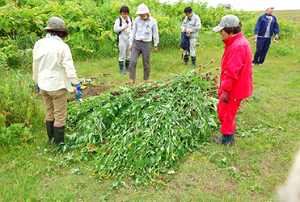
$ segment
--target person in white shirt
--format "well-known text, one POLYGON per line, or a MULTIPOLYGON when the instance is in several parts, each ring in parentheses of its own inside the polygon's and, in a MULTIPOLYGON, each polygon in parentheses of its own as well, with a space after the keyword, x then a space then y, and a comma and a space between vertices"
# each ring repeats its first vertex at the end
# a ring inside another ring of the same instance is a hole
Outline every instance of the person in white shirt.
POLYGON ((159 42, 158 28, 156 19, 152 18, 149 11, 148 7, 144 4, 140 4, 136 13, 140 16, 135 19, 130 39, 130 44, 129 48, 131 52, 130 65, 130 79, 129 84, 134 84, 136 76, 136 66, 139 55, 142 54, 144 71, 143 81, 145 82, 149 79, 151 67, 150 69, 151 42, 153 37, 154 42, 154 46, 153 51, 156 52, 157 50, 157 46, 159 42))
POLYGON ((129 13, 129 9, 127 6, 123 6, 120 10, 121 17, 117 18, 114 25, 114 32, 116 32, 118 36, 119 46, 119 65, 120 73, 122 74, 126 74, 124 70, 124 60, 125 62, 125 67, 129 72, 130 54, 129 47, 130 35, 132 27, 132 18, 128 16, 130 12, 129 13))
POLYGON ((197 15, 193 12, 191 7, 186 7, 184 10, 186 17, 185 17, 181 26, 182 32, 187 34, 186 35, 189 37, 189 50, 183 50, 183 52, 182 54, 184 58, 184 64, 186 65, 188 64, 189 56, 191 57, 192 62, 192 66, 195 66, 196 64, 196 51, 195 46, 197 41, 198 33, 201 27, 201 21, 198 15, 197 15))
POLYGON ((45 38, 39 40, 35 43, 33 53, 33 79, 37 84, 37 89, 41 94, 46 111, 46 127, 50 146, 53 140, 57 147, 64 143, 64 136, 67 112, 67 99, 68 91, 72 92, 73 89, 70 83, 73 83, 76 88, 77 92, 75 96, 78 100, 81 96, 81 86, 76 74, 70 49, 68 45, 61 40, 68 36, 69 30, 65 28, 65 23, 60 17, 51 17, 48 21, 48 25, 44 29, 47 33, 45 38))

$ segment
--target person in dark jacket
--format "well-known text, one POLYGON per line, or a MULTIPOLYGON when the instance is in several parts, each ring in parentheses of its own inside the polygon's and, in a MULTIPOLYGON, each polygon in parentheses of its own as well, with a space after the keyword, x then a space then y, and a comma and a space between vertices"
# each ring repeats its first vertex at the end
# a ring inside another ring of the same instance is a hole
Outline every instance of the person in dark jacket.
POLYGON ((262 66, 271 43, 271 38, 274 32, 275 35, 274 40, 277 40, 279 35, 279 25, 278 25, 276 17, 272 15, 274 8, 275 7, 270 7, 266 9, 266 13, 263 15, 259 17, 254 30, 255 35, 254 37, 256 41, 256 50, 253 61, 252 62, 252 66, 256 65, 257 64, 260 66, 262 66))
POLYGON ((220 84, 218 94, 220 98, 217 111, 218 113, 218 117, 221 123, 221 132, 222 136, 214 139, 215 142, 219 142, 223 144, 233 144, 232 140, 234 136, 235 124, 235 117, 242 100, 251 96, 253 88, 252 69, 251 62, 252 56, 250 44, 241 32, 241 23, 237 16, 231 15, 226 15, 221 20, 218 26, 212 29, 215 32, 219 32, 223 39, 225 46, 225 48, 221 63, 221 67, 220 84))

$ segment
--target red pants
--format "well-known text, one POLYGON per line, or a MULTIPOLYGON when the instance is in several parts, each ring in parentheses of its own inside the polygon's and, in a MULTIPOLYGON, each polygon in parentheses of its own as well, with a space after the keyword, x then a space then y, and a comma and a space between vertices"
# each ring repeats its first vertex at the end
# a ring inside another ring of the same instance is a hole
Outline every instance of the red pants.
POLYGON ((220 98, 217 111, 218 113, 218 117, 221 123, 221 133, 224 134, 229 135, 233 134, 236 127, 235 124, 235 117, 237 113, 239 107, 242 100, 241 98, 240 100, 234 99, 229 99, 229 103, 223 103, 220 98))

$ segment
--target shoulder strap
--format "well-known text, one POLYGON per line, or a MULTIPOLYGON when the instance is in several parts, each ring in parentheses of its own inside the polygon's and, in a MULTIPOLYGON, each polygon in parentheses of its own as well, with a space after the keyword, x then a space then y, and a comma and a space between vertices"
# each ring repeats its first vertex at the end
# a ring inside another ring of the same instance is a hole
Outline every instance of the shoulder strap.
POLYGON ((122 24, 122 20, 120 16, 119 18, 119 25, 121 28, 122 24))
POLYGON ((184 21, 185 25, 188 19, 187 16, 185 16, 184 21))
POLYGON ((131 21, 132 24, 132 19, 129 15, 129 17, 131 21))

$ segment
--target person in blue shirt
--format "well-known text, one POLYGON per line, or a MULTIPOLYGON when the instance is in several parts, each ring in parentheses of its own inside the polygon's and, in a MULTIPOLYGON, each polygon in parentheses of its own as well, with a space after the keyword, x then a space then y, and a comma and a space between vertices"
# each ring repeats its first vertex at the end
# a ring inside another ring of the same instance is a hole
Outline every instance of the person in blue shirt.
POLYGON ((274 39, 277 40, 279 35, 279 26, 276 17, 272 15, 274 8, 275 7, 270 7, 266 9, 266 13, 263 15, 259 17, 254 30, 255 35, 254 37, 256 41, 256 50, 253 61, 252 62, 252 66, 256 65, 262 66, 262 65, 265 60, 266 55, 269 49, 269 47, 271 43, 271 38, 274 32, 275 36, 274 39))

